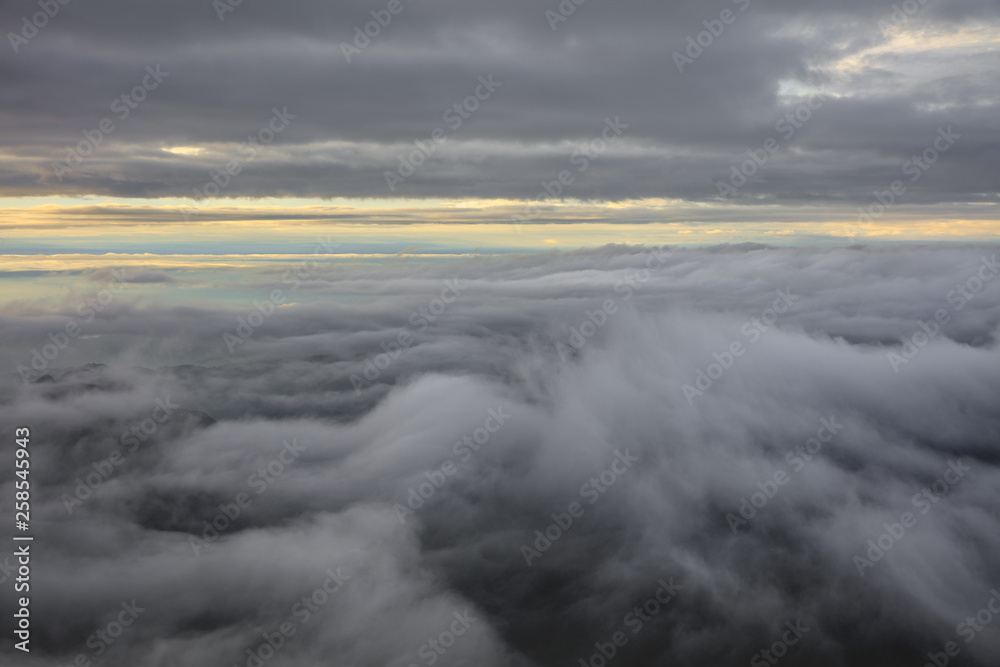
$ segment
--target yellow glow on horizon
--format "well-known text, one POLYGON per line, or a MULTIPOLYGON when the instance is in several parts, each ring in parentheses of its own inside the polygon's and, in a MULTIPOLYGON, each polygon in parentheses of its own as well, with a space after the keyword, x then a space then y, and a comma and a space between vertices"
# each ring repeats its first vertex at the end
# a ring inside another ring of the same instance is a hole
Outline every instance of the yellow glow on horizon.
POLYGON ((129 253, 28 255, 8 254, 3 256, 0 271, 46 270, 53 271, 90 269, 117 266, 142 266, 148 268, 212 267, 216 266, 247 267, 285 261, 305 261, 316 258, 350 260, 402 258, 449 259, 474 257, 491 248, 515 248, 528 252, 559 247, 570 248, 620 244, 671 245, 687 246, 753 242, 780 245, 797 242, 809 245, 825 238, 827 246, 906 241, 978 241, 990 230, 993 242, 1000 242, 995 223, 983 221, 932 221, 903 226, 871 225, 861 228, 850 222, 772 224, 743 223, 694 227, 669 224, 623 225, 592 225, 584 223, 523 227, 520 234, 510 225, 487 224, 471 226, 470 230, 457 230, 445 225, 368 226, 356 225, 316 228, 313 237, 301 237, 302 245, 316 246, 315 254, 258 253, 182 254, 129 253), (383 239, 413 243, 409 250, 386 252, 337 252, 337 246, 331 246, 332 251, 319 248, 319 242, 325 240, 335 244, 363 244, 373 242, 373 232, 383 239), (421 244, 428 246, 447 245, 478 249, 451 253, 419 252, 421 244))
POLYGON ((8 267, 19 246, 73 248, 88 243, 113 251, 126 246, 163 255, 177 252, 176 246, 204 245, 206 253, 252 251, 271 245, 278 254, 294 243, 301 247, 323 238, 377 253, 384 248, 440 248, 462 252, 472 248, 522 250, 580 247, 619 243, 700 245, 751 242, 784 244, 797 243, 935 241, 999 241, 1000 237, 1000 205, 898 207, 873 224, 860 225, 850 207, 677 201, 668 199, 589 202, 570 200, 548 203, 529 210, 532 202, 509 200, 435 200, 382 202, 295 200, 294 205, 275 199, 252 202, 215 201, 191 206, 182 200, 94 201, 74 199, 67 205, 54 198, 12 208, 0 208, 0 253, 6 252, 0 271, 8 267), (529 223, 515 225, 514 215, 527 216, 529 223))
POLYGON ((162 150, 169 153, 183 155, 197 155, 205 151, 204 147, 194 146, 176 146, 178 147, 163 148, 162 150))

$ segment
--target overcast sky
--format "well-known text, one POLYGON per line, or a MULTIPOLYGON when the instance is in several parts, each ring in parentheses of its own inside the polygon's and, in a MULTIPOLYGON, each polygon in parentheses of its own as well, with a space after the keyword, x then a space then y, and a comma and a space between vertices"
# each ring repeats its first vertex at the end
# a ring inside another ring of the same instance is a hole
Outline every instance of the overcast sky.
POLYGON ((717 200, 731 169, 774 138, 778 151, 728 198, 756 204, 832 203, 851 211, 900 178, 908 185, 903 204, 997 202, 1000 4, 989 0, 933 0, 893 19, 892 3, 881 1, 746 0, 687 3, 588 0, 564 18, 557 2, 404 0, 391 15, 388 2, 244 2, 235 8, 208 0, 142 1, 69 1, 35 34, 21 20, 39 9, 31 2, 3 2, 0 23, 6 37, 0 62, 0 195, 11 196, 68 194, 150 198, 191 196, 232 159, 241 167, 220 196, 537 199, 542 184, 568 169, 575 179, 561 194, 572 198, 717 200), (390 189, 386 176, 421 141, 429 142, 436 127, 444 140, 414 173, 390 189), (269 124, 275 107, 296 117, 251 159, 237 145, 269 124), (933 165, 913 182, 902 171, 907 160, 929 148, 947 127, 955 137, 933 165), (67 147, 86 142, 84 131, 101 140, 79 166, 57 175, 54 160, 68 165, 67 147), (586 171, 572 154, 601 136, 607 119, 620 122, 603 152, 594 144, 586 171), (375 11, 385 23, 367 46, 358 36, 375 11), (472 113, 445 112, 478 91, 472 113), (133 110, 119 99, 145 83, 133 110), (775 125, 796 109, 807 121, 775 125), (99 129, 105 117, 115 126, 107 134, 99 129), (480 76, 498 83, 483 89, 480 76), (150 79, 147 65, 163 73, 150 79))

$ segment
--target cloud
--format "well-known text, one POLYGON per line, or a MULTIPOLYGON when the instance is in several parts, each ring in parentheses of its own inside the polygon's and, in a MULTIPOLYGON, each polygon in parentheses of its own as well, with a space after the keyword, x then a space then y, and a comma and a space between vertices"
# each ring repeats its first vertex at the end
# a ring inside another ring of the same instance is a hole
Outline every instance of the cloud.
MULTIPOLYGON (((913 14, 894 18, 894 2, 740 2, 700 6, 588 2, 552 30, 545 12, 558 11, 558 3, 408 3, 350 63, 343 50, 380 8, 356 1, 318 8, 314 3, 286 2, 278 8, 242 4, 220 19, 210 3, 178 2, 168 13, 147 2, 125 8, 108 1, 66 6, 0 68, 14 95, 1 99, 6 170, 0 177, 0 191, 7 195, 87 194, 139 198, 190 197, 221 173, 221 197, 494 198, 533 199, 543 181, 551 182, 599 136, 606 118, 620 118, 629 129, 582 173, 566 196, 611 201, 653 198, 714 201, 731 165, 770 136, 782 137, 775 125, 817 92, 830 96, 827 102, 743 189, 739 199, 750 205, 812 202, 868 204, 874 189, 888 187, 908 159, 924 150, 940 127, 954 127, 963 139, 908 193, 907 204, 995 202, 997 70, 992 52, 998 19, 996 4, 977 0, 922 4, 913 14), (439 127, 447 136, 404 183, 391 191, 385 178, 439 127), (297 116, 286 129, 253 154, 239 145, 266 127, 274 107, 297 116), (491 75, 503 84, 474 110, 448 113, 476 94, 480 77, 491 75), (701 48, 688 44, 726 9, 739 18, 701 48), (681 73, 674 53, 703 50, 681 73), (145 68, 158 66, 170 74, 153 88, 145 68), (238 175, 223 174, 233 159, 241 162, 238 175), (53 162, 63 162, 67 172, 55 174, 53 162), (105 117, 114 130, 99 130, 105 117)), ((0 10, 0 24, 16 33, 26 9, 9 3, 0 10)))
MULTIPOLYGON (((355 268, 326 265, 274 311, 262 303, 281 282, 265 269, 240 269, 262 308, 213 308, 121 301, 98 313, 34 383, 9 372, 0 385, 3 431, 31 426, 34 548, 32 564, 33 663, 68 662, 81 652, 93 659, 99 640, 87 640, 134 600, 143 610, 102 655, 107 664, 243 664, 287 622, 293 630, 268 664, 309 666, 320 661, 372 665, 440 664, 553 665, 585 661, 619 630, 629 639, 615 658, 623 664, 744 664, 780 640, 787 621, 809 628, 785 659, 788 665, 913 665, 955 640, 967 664, 991 664, 1000 647, 988 631, 966 644, 955 628, 987 604, 1000 574, 997 521, 1000 289, 990 276, 993 248, 785 249, 745 245, 685 250, 614 246, 576 252, 355 268), (656 614, 628 615, 658 592, 662 580, 682 586, 656 614), (231 354, 222 338, 227 332, 244 340, 231 354)), ((12 372, 74 313, 58 308, 46 313, 5 310, 0 360, 12 372)), ((13 494, 13 468, 7 467, 3 493, 13 494)), ((0 651, 15 655, 9 636, 0 651)))

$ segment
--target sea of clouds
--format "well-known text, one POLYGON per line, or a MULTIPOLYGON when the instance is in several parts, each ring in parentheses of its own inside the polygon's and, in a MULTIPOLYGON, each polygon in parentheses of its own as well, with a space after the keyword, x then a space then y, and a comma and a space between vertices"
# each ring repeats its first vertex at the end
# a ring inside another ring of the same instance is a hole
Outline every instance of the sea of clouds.
MULTIPOLYGON (((0 315, 1 497, 14 497, 14 429, 31 428, 33 652, 16 652, 11 631, 0 638, 4 664, 261 667, 460 665, 849 665, 998 664, 1000 597, 1000 292, 995 247, 926 247, 803 249, 743 245, 695 249, 612 246, 582 251, 345 268, 333 260, 303 273, 295 289, 277 271, 246 269, 240 279, 256 297, 227 308, 141 300, 143 286, 185 282, 182 276, 147 272, 102 305, 99 294, 117 278, 93 272, 94 316, 72 299, 47 309, 12 300, 0 315)), ((14 558, 0 552, 2 608, 14 608, 14 558)), ((3 525, 14 526, 13 502, 0 505, 3 525)))

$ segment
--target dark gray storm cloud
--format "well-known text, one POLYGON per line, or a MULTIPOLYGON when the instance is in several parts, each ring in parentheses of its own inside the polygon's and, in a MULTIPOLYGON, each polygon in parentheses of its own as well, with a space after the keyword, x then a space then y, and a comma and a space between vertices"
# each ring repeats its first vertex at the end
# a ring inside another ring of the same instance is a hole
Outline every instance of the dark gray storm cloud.
MULTIPOLYGON (((2 432, 32 428, 34 649, 30 658, 15 654, 8 631, 0 640, 0 652, 20 666, 68 664, 79 655, 106 665, 257 665, 251 655, 266 655, 266 665, 598 665, 602 649, 619 665, 713 665, 777 664, 818 666, 919 666, 954 642, 963 665, 992 666, 1000 655, 993 596, 1000 587, 1000 457, 1000 272, 995 248, 809 250, 746 246, 685 250, 608 247, 590 251, 350 269, 330 264, 313 271, 289 300, 273 308, 273 289, 289 289, 272 269, 239 272, 260 295, 240 308, 175 307, 123 296, 95 315, 69 343, 58 335, 78 314, 71 298, 64 307, 11 306, 0 319, 2 432), (33 350, 54 359, 22 378, 18 366, 31 367, 33 350)), ((13 497, 14 468, 3 466, 3 495, 13 497)), ((172 287, 185 288, 185 274, 162 268, 172 287)), ((4 526, 14 525, 11 502, 0 508, 4 526)), ((11 609, 12 589, 4 585, 0 598, 11 609)), ((0 454, 14 460, 9 437, 0 454)))
POLYGON ((628 125, 565 193, 566 197, 608 199, 659 197, 705 200, 719 196, 718 183, 771 136, 781 147, 731 198, 757 202, 869 202, 873 190, 888 188, 906 162, 932 145, 939 128, 950 128, 961 137, 908 191, 905 203, 996 202, 998 158, 996 31, 1000 21, 998 5, 984 0, 881 2, 808 2, 718 1, 709 3, 587 2, 439 2, 403 0, 389 12, 389 2, 217 2, 194 0, 165 3, 70 0, 35 30, 36 2, 9 2, 0 7, 0 27, 6 36, 0 66, 0 140, 6 159, 0 178, 4 194, 92 194, 147 197, 189 196, 233 160, 240 171, 219 192, 220 196, 495 197, 532 198, 570 164, 571 156, 600 137, 606 117, 628 125), (275 106, 295 116, 287 128, 253 155, 237 146, 266 127, 275 106), (417 139, 436 149, 392 191, 384 175, 413 153, 417 139), (807 119, 776 127, 782 120, 818 94, 828 97, 807 119), (480 76, 501 83, 486 99, 474 100, 480 76), (475 110, 445 112, 468 99, 475 110), (430 137, 439 127, 447 141, 435 146, 430 137), (147 66, 170 74, 150 80, 147 66), (202 148, 201 153, 165 151, 178 148, 202 148))

